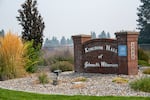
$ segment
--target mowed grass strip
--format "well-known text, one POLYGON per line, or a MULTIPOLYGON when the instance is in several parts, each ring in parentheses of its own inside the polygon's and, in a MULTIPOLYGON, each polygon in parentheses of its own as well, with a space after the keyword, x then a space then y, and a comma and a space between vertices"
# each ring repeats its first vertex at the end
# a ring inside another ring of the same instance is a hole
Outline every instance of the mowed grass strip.
POLYGON ((19 91, 15 91, 11 90, 3 89, 0 88, 0 100, 150 100, 150 97, 129 97, 113 96, 85 96, 77 95, 73 96, 61 95, 53 95, 39 94, 24 92, 19 91))

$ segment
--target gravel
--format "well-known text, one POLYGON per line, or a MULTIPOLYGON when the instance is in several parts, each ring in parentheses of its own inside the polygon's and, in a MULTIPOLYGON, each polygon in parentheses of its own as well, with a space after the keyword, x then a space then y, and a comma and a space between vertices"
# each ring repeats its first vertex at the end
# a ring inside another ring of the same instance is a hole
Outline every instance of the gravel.
POLYGON ((101 74, 83 73, 65 72, 61 73, 58 78, 59 80, 59 85, 54 86, 52 83, 53 78, 54 80, 55 74, 51 73, 47 73, 49 78, 52 81, 47 84, 43 85, 38 83, 37 80, 38 80, 38 76, 37 74, 33 74, 27 77, 23 78, 11 79, 13 80, 0 81, 0 88, 10 89, 13 90, 30 92, 46 94, 52 94, 71 95, 83 95, 102 96, 150 96, 150 93, 142 92, 138 91, 134 91, 134 90, 130 88, 129 83, 134 80, 146 76, 139 71, 138 75, 124 75, 106 74, 101 74), (129 80, 129 82, 127 83, 123 83, 121 84, 113 82, 112 81, 112 80, 117 77, 122 77, 129 80), (84 77, 88 80, 84 82, 73 82, 74 78, 75 79, 79 77, 84 77))

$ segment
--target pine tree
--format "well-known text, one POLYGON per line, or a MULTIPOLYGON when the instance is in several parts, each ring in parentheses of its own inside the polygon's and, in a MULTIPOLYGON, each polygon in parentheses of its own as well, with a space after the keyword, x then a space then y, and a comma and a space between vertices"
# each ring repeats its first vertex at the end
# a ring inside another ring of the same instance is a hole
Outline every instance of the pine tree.
POLYGON ((3 28, 0 32, 0 37, 4 37, 4 31, 3 28))
POLYGON ((107 37, 105 32, 104 29, 101 33, 101 35, 100 33, 98 37, 101 38, 106 38, 107 37))
POLYGON ((23 31, 22 32, 22 39, 26 41, 32 41, 33 39, 33 47, 35 48, 39 47, 40 44, 40 48, 41 48, 43 40, 43 31, 45 27, 43 20, 43 19, 39 13, 38 12, 36 5, 37 5, 37 1, 35 0, 34 1, 30 0, 26 0, 24 4, 21 5, 22 9, 20 9, 18 10, 19 14, 20 15, 16 17, 17 19, 20 23, 19 23, 22 27, 23 31))
POLYGON ((142 4, 139 6, 137 16, 138 14, 138 18, 139 17, 137 21, 138 23, 138 29, 140 30, 139 41, 140 44, 145 44, 150 43, 150 0, 140 0, 142 4))
POLYGON ((57 37, 53 36, 51 41, 54 47, 55 46, 59 46, 59 39, 58 41, 57 37))
POLYGON ((66 40, 68 45, 69 45, 73 44, 73 42, 71 38, 69 39, 68 37, 67 40, 66 40))
POLYGON ((107 31, 107 38, 111 38, 110 35, 109 31, 108 33, 107 31))
POLYGON ((67 42, 65 37, 63 35, 60 42, 61 45, 66 45, 66 41, 67 42))
POLYGON ((96 39, 96 33, 95 32, 91 32, 91 35, 92 39, 96 39))

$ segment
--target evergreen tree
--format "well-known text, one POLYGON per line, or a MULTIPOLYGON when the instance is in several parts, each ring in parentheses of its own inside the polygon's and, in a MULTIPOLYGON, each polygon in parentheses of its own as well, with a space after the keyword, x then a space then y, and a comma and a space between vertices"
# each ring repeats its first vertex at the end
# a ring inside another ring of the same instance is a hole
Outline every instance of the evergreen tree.
POLYGON ((56 47, 59 46, 59 39, 58 41, 57 37, 53 36, 51 40, 50 41, 47 37, 44 44, 44 47, 48 48, 52 47, 56 47))
POLYGON ((107 38, 111 38, 110 35, 109 31, 108 33, 107 31, 107 38))
POLYGON ((66 45, 67 41, 63 35, 60 42, 61 45, 66 45))
POLYGON ((43 20, 43 19, 39 13, 37 9, 37 1, 35 0, 34 1, 30 0, 26 0, 24 4, 23 4, 20 6, 23 8, 18 10, 19 14, 20 15, 16 17, 17 19, 20 23, 19 23, 22 27, 23 31, 22 32, 22 39, 26 41, 32 41, 33 39, 33 47, 35 48, 39 47, 40 44, 40 48, 41 48, 43 40, 43 31, 45 27, 43 20))
POLYGON ((95 32, 91 32, 91 36, 93 40, 94 39, 96 38, 96 33, 95 32))
POLYGON ((67 44, 71 44, 69 45, 73 44, 73 42, 71 38, 69 39, 68 37, 66 41, 67 41, 67 44))
POLYGON ((102 31, 101 34, 100 33, 98 37, 101 38, 106 38, 107 37, 105 31, 102 31))
POLYGON ((4 31, 3 28, 0 32, 0 37, 4 37, 4 31))
POLYGON ((44 43, 44 47, 48 48, 49 47, 50 47, 51 42, 50 41, 47 37, 44 43))
POLYGON ((140 0, 142 4, 139 6, 137 16, 138 14, 138 18, 139 17, 137 21, 138 23, 138 29, 140 30, 139 41, 140 44, 150 43, 150 0, 140 0))
POLYGON ((52 40, 52 44, 55 46, 59 46, 59 40, 57 39, 58 38, 53 36, 51 42, 52 40))
POLYGON ((70 39, 68 37, 66 41, 67 41, 67 44, 70 44, 69 41, 70 43, 70 39))

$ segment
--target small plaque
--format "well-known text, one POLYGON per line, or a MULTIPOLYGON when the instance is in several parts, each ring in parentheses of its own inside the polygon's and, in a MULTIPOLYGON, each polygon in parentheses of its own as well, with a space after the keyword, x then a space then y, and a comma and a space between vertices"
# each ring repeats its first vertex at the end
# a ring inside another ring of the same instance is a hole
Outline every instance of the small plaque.
POLYGON ((119 45, 118 48, 118 56, 127 56, 127 46, 125 45, 119 45))

